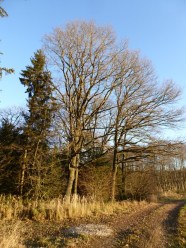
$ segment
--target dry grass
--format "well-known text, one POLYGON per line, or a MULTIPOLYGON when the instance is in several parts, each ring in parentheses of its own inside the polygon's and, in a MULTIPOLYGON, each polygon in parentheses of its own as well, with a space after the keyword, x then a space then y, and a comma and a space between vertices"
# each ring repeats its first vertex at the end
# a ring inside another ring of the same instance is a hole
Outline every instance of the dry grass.
POLYGON ((164 199, 175 200, 181 200, 185 198, 186 198, 186 194, 177 193, 172 191, 165 191, 167 192, 162 192, 160 196, 160 198, 164 199))
MULTIPOLYGON (((105 215, 110 215, 115 213, 122 212, 128 213, 129 212, 134 211, 149 204, 143 201, 141 202, 134 201, 112 202, 114 203, 109 202, 97 201, 92 198, 88 199, 84 197, 73 196, 70 201, 63 198, 59 198, 48 201, 44 200, 37 201, 25 200, 12 196, 7 196, 1 195, 0 198, 0 248, 25 248, 24 244, 28 245, 28 241, 35 244, 46 244, 49 245, 44 247, 58 247, 58 238, 55 240, 44 236, 44 242, 40 237, 37 241, 35 239, 37 231, 33 228, 29 229, 28 223, 36 223, 40 224, 45 227, 44 220, 50 220, 46 223, 53 223, 67 219, 74 219, 84 217, 97 217, 105 215)), ((62 241, 66 243, 66 240, 60 239, 60 244, 62 241)))
POLYGON ((106 203, 101 201, 95 201, 94 199, 82 197, 74 196, 68 201, 64 198, 59 198, 48 201, 44 200, 36 201, 28 201, 18 198, 11 196, 5 197, 7 196, 0 196, 0 220, 30 219, 39 221, 44 220, 49 220, 58 221, 63 220, 67 218, 73 218, 71 219, 82 217, 103 215, 104 214, 112 214, 118 211, 127 211, 125 212, 131 211, 137 208, 141 205, 148 204, 145 202, 133 202, 129 201, 117 202, 112 203, 110 202, 106 203))
POLYGON ((8 225, 1 223, 0 242, 0 247, 3 248, 22 248, 26 247, 22 244, 22 239, 20 229, 21 231, 21 226, 20 221, 17 221, 16 223, 9 225, 8 225))

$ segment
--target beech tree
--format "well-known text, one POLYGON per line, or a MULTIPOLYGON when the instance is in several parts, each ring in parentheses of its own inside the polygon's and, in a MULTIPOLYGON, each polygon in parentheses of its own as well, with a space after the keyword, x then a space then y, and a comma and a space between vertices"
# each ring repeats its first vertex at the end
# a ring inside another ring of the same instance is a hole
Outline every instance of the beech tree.
POLYGON ((66 27, 55 29, 53 33, 45 37, 44 42, 44 46, 48 59, 50 65, 55 74, 55 81, 53 85, 55 92, 55 96, 60 107, 60 111, 59 115, 61 132, 66 138, 66 145, 68 152, 69 178, 66 194, 67 198, 73 193, 77 194, 77 187, 78 171, 81 164, 81 154, 86 153, 86 149, 90 149, 90 146, 95 146, 96 141, 102 141, 105 146, 109 144, 109 139, 113 150, 113 168, 112 191, 111 198, 114 199, 115 195, 115 183, 119 158, 118 154, 123 154, 129 148, 146 144, 150 141, 157 129, 161 127, 169 127, 180 121, 183 113, 181 109, 171 108, 179 97, 180 93, 172 82, 168 82, 163 85, 158 83, 149 62, 141 59, 137 53, 128 49, 125 42, 117 45, 116 38, 111 28, 97 26, 92 22, 73 22, 66 25, 66 27))
POLYGON ((69 159, 69 178, 66 196, 69 197, 73 192, 73 183, 74 185, 74 193, 76 193, 77 185, 78 170, 80 163, 80 155, 85 144, 85 133, 91 129, 91 124, 95 118, 96 115, 100 115, 106 112, 106 105, 114 87, 117 83, 116 70, 114 63, 117 54, 125 48, 123 47, 117 48, 115 44, 116 40, 114 33, 110 28, 98 27, 93 23, 79 22, 73 22, 68 24, 63 30, 59 28, 54 30, 53 34, 49 35, 45 37, 45 49, 51 64, 59 71, 59 77, 55 85, 57 99, 61 106, 62 111, 61 118, 61 123, 68 139, 69 159))
POLYGON ((161 131, 161 128, 169 127, 170 128, 180 123, 183 119, 183 108, 172 108, 179 98, 181 93, 180 91, 172 81, 168 81, 163 84, 161 84, 157 81, 152 68, 148 61, 140 59, 137 53, 131 53, 131 59, 126 61, 121 53, 117 64, 121 66, 121 83, 115 87, 114 94, 115 94, 114 103, 115 108, 113 108, 114 113, 113 120, 114 118, 113 127, 113 167, 112 190, 111 197, 113 201, 115 197, 115 189, 117 169, 119 165, 122 165, 122 174, 125 170, 126 162, 133 159, 143 159, 145 150, 149 153, 151 149, 145 149, 153 140, 157 139, 156 133, 161 131), (129 67, 129 71, 125 69, 129 67), (132 157, 128 155, 130 153, 132 157))
POLYGON ((162 154, 160 151, 157 155, 156 153, 155 161, 155 165, 157 172, 158 187, 160 191, 167 192, 167 191, 180 192, 180 193, 185 192, 186 186, 186 181, 185 156, 185 144, 181 143, 174 146, 168 146, 166 150, 162 154))

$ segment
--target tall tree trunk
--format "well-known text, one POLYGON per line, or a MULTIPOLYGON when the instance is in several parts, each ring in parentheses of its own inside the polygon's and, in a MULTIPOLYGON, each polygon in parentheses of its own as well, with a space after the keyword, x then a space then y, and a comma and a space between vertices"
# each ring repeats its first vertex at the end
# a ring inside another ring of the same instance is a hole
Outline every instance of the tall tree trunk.
POLYGON ((76 168, 75 172, 74 187, 74 194, 77 195, 77 191, 78 181, 78 177, 79 167, 78 169, 80 161, 79 154, 77 154, 76 157, 76 168))
POLYGON ((76 193, 77 189, 77 183, 78 175, 77 171, 78 173, 79 161, 79 154, 76 154, 71 160, 69 167, 69 178, 66 192, 65 197, 66 195, 67 200, 70 200, 70 196, 72 195, 73 191, 73 184, 74 186, 74 193, 76 193))
POLYGON ((122 198, 125 198, 126 196, 126 176, 127 170, 126 172, 127 167, 126 166, 126 162, 122 161, 122 198))
POLYGON ((117 164, 117 149, 114 149, 113 164, 112 176, 112 180, 111 195, 111 200, 112 202, 115 201, 116 188, 117 172, 118 165, 117 164))
POLYGON ((74 194, 77 195, 77 191, 78 179, 78 171, 79 173, 78 168, 76 168, 75 173, 74 186, 74 194))
POLYGON ((73 185, 75 177, 75 170, 77 169, 73 168, 69 168, 69 176, 68 183, 65 196, 68 201, 70 200, 70 197, 72 193, 73 185))
POLYGON ((33 188, 34 186, 33 191, 34 195, 33 195, 36 200, 38 199, 39 195, 41 192, 41 165, 41 161, 38 161, 38 156, 39 146, 41 141, 40 138, 37 142, 35 151, 33 160, 32 167, 33 172, 36 172, 33 174, 35 174, 34 177, 33 176, 33 175, 30 176, 32 176, 34 179, 33 188))
MULTIPOLYGON (((124 152, 123 151, 122 160, 122 197, 125 198, 126 196, 126 184, 127 168, 127 161, 126 163, 127 154, 124 152)), ((123 150, 124 150, 124 146, 123 145, 123 150)), ((126 140, 126 135, 125 138, 126 140)))
POLYGON ((23 195, 23 191, 25 178, 26 163, 27 157, 27 148, 24 152, 24 155, 23 160, 21 173, 20 186, 20 191, 19 189, 20 192, 21 197, 23 195))

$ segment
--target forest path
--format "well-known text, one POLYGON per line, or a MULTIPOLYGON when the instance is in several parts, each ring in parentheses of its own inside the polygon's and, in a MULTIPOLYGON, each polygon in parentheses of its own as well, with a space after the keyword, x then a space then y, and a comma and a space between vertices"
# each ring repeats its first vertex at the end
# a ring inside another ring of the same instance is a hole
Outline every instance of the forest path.
POLYGON ((133 213, 129 214, 124 214, 120 213, 119 215, 110 217, 103 222, 98 224, 105 224, 109 227, 113 229, 114 232, 112 236, 106 237, 92 237, 86 242, 79 243, 77 247, 98 248, 120 248, 124 247, 139 248, 156 248, 173 247, 173 241, 176 235, 177 229, 177 219, 180 208, 184 205, 184 200, 179 202, 163 203, 154 203, 144 208, 140 209, 133 213))

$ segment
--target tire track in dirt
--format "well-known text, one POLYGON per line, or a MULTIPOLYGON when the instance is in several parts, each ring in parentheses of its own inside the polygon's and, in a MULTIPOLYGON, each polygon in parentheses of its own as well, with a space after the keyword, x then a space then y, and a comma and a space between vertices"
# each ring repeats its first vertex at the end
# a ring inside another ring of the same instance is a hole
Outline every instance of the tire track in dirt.
POLYGON ((178 211, 182 204, 178 204, 173 203, 175 204, 165 204, 161 206, 153 211, 148 215, 144 216, 144 217, 137 225, 130 229, 130 232, 126 233, 125 229, 122 230, 122 235, 116 239, 119 241, 116 245, 112 246, 114 247, 121 247, 144 248, 156 248, 171 247, 171 241, 168 235, 171 229, 171 226, 174 227, 174 231, 176 231, 176 214, 173 218, 172 214, 178 212, 178 211))
POLYGON ((176 223, 177 217, 179 210, 183 204, 183 202, 176 202, 178 203, 160 204, 151 204, 144 208, 140 209, 136 212, 127 215, 125 214, 120 214, 116 217, 107 221, 107 225, 114 230, 113 236, 107 237, 95 237, 91 238, 87 244, 83 244, 78 247, 97 248, 120 248, 124 247, 139 248, 158 248, 171 247, 171 235, 175 235, 176 229, 176 223))
POLYGON ((167 219, 164 221, 163 226, 164 224, 165 235, 167 238, 166 242, 167 242, 166 248, 167 247, 175 247, 179 248, 178 240, 177 239, 178 235, 177 231, 178 223, 178 217, 180 210, 186 203, 186 201, 181 201, 180 203, 175 205, 175 209, 174 207, 168 214, 167 219), (173 244, 174 242, 174 246, 173 244))
POLYGON ((152 212, 159 208, 161 204, 151 204, 145 207, 141 208, 140 208, 136 211, 132 213, 128 214, 122 214, 122 213, 107 220, 104 224, 106 224, 111 228, 114 230, 114 235, 106 238, 102 237, 92 237, 89 243, 80 247, 85 248, 83 247, 91 248, 102 248, 106 247, 108 248, 112 247, 116 247, 117 243, 122 240, 122 242, 121 243, 125 242, 122 239, 124 233, 128 235, 133 228, 147 216, 152 212))

